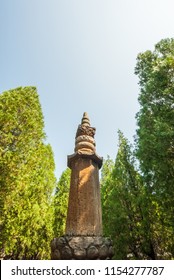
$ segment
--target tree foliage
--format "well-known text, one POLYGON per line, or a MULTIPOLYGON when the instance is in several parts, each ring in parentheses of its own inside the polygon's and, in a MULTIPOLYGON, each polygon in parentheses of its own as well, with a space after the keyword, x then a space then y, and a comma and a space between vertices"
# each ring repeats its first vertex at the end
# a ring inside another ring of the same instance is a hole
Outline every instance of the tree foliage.
POLYGON ((137 59, 137 64, 135 72, 139 77, 139 81, 141 92, 139 96, 140 110, 137 116, 138 129, 137 132, 137 155, 140 161, 141 167, 145 176, 154 182, 157 186, 160 181, 160 188, 158 187, 159 192, 160 191, 166 190, 166 180, 168 183, 168 190, 173 193, 174 157, 174 39, 161 40, 158 44, 156 44, 154 52, 148 51, 139 55, 137 59))
POLYGON ((146 51, 146 52, 138 55, 136 68, 135 71, 139 78, 140 89, 141 91, 139 96, 140 110, 137 115, 137 122, 138 126, 137 135, 137 151, 136 153, 139 160, 149 198, 152 199, 157 215, 156 217, 153 211, 151 212, 152 216, 151 218, 152 223, 156 224, 156 218, 158 217, 158 224, 154 228, 154 233, 160 245, 162 255, 166 254, 167 258, 171 255, 174 256, 174 222, 173 218, 174 214, 174 132, 174 39, 164 39, 155 45, 155 51, 146 51))
POLYGON ((106 160, 103 167, 102 174, 106 179, 102 178, 102 194, 103 216, 104 233, 110 236, 114 240, 115 250, 115 259, 127 259, 131 258, 135 259, 147 257, 150 252, 145 252, 145 245, 147 245, 147 239, 145 235, 145 227, 147 226, 144 220, 143 206, 144 190, 142 183, 141 177, 135 168, 135 160, 128 142, 119 130, 119 147, 114 166, 109 158, 106 160))
POLYGON ((54 235, 58 237, 65 234, 66 219, 67 215, 68 202, 70 185, 70 179, 71 171, 68 167, 62 174, 59 180, 57 185, 55 194, 54 199, 54 235))
POLYGON ((32 87, 26 87, 24 88, 18 88, 5 92, 0 95, 0 196, 1 200, 0 207, 1 214, 0 221, 0 225, 1 233, 0 237, 1 257, 15 259, 42 259, 49 258, 49 253, 50 241, 53 237, 53 231, 52 227, 53 217, 53 210, 51 206, 52 200, 52 192, 55 187, 54 164, 53 154, 50 145, 45 144, 44 122, 41 108, 36 88, 32 87))
POLYGON ((115 247, 115 258, 126 259, 126 258, 141 259, 172 259, 174 256, 174 222, 173 218, 174 214, 174 146, 174 39, 165 39, 156 44, 154 51, 147 51, 138 55, 135 71, 139 78, 140 92, 139 99, 140 109, 136 117, 138 126, 136 138, 136 149, 133 154, 127 141, 121 133, 119 133, 119 148, 114 166, 110 163, 110 159, 105 162, 103 170, 102 183, 103 218, 105 234, 110 235, 114 241, 115 247), (136 161, 138 163, 140 170, 136 168, 136 161))

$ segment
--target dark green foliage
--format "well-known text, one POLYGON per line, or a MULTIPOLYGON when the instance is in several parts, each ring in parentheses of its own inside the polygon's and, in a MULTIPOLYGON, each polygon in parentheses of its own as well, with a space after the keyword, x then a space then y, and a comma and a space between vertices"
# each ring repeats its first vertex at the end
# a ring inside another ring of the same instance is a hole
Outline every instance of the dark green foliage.
POLYGON ((0 228, 1 232, 0 239, 1 255, 3 258, 18 259, 44 259, 49 258, 50 245, 50 241, 53 237, 52 221, 53 219, 53 210, 51 206, 52 200, 52 193, 56 182, 54 174, 54 163, 53 154, 50 146, 44 143, 45 138, 43 117, 36 88, 32 87, 27 87, 23 88, 19 88, 5 92, 0 95, 0 196, 1 200, 0 209, 1 213, 0 222, 0 228))
POLYGON ((140 110, 137 115, 137 122, 136 149, 133 154, 128 143, 121 133, 119 133, 119 148, 114 167, 109 158, 105 163, 103 168, 102 185, 103 218, 104 226, 104 231, 106 235, 111 235, 115 245, 115 258, 120 259, 125 259, 129 258, 138 259, 174 259, 174 222, 173 218, 174 214, 174 156, 174 39, 165 39, 156 44, 154 52, 148 51, 138 55, 135 72, 139 77, 139 82, 141 91, 139 96, 140 110), (139 172, 136 166, 136 161, 139 165, 139 172))
POLYGON ((174 222, 173 218, 174 214, 174 132, 174 39, 165 39, 156 44, 154 52, 148 51, 139 55, 137 59, 136 73, 139 77, 139 81, 141 92, 139 96, 140 110, 137 116, 138 129, 137 132, 137 156, 140 162, 140 166, 143 173, 144 180, 149 198, 152 199, 151 208, 155 207, 155 212, 151 210, 151 223, 153 223, 153 231, 159 246, 160 243, 161 253, 164 258, 164 252, 167 257, 174 256, 174 222))
POLYGON ((140 81, 141 92, 139 96, 139 102, 141 107, 137 117, 138 128, 137 133, 137 155, 140 161, 141 167, 145 176, 151 180, 154 178, 160 181, 160 186, 159 191, 163 191, 163 185, 166 190, 166 179, 170 186, 173 184, 174 164, 174 39, 161 40, 155 47, 155 52, 148 51, 138 56, 137 60, 136 73, 139 77, 140 81))
POLYGON ((62 174, 58 182, 54 199, 54 233, 55 237, 58 237, 65 234, 65 229, 67 212, 68 204, 69 193, 70 185, 70 177, 71 171, 68 167, 62 174))
POLYGON ((129 145, 121 132, 119 132, 119 148, 114 166, 110 159, 106 160, 103 167, 102 174, 106 179, 102 178, 102 193, 103 215, 103 223, 105 235, 109 235, 114 240, 115 250, 115 259, 133 259, 148 258, 151 252, 146 250, 142 247, 149 243, 148 242, 145 233, 146 222, 144 222, 144 217, 145 213, 143 213, 144 205, 144 189, 142 183, 141 177, 135 168, 135 161, 129 145))

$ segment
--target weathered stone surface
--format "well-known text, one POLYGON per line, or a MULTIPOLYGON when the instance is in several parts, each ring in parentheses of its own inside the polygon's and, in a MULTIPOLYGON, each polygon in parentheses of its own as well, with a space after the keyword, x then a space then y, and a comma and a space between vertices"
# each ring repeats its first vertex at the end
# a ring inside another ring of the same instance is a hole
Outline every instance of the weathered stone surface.
POLYGON ((71 236, 66 235, 65 237, 64 235, 64 237, 66 241, 67 242, 71 241, 73 237, 71 236))
POLYGON ((85 247, 83 245, 84 242, 82 238, 78 237, 73 237, 69 242, 69 246, 73 249, 77 249, 81 247, 85 247))
POLYGON ((87 249, 90 245, 94 243, 95 237, 86 236, 85 238, 84 236, 84 248, 86 248, 87 249))
POLYGON ((89 158, 80 158, 73 162, 72 170, 71 181, 68 210, 66 228, 66 235, 95 235, 97 236, 102 234, 102 221, 101 210, 100 189, 98 173, 98 168, 94 162, 89 158))
POLYGON ((94 246, 90 246, 87 250, 87 257, 89 260, 92 259, 97 259, 99 257, 99 253, 98 249, 94 246))
POLYGON ((64 247, 66 243, 66 241, 64 237, 61 237, 56 240, 57 246, 58 247, 64 247))
POLYGON ((60 260, 61 258, 60 251, 58 249, 54 250, 54 253, 52 255, 52 259, 55 260, 60 260))
POLYGON ((68 165, 71 169, 71 181, 69 197, 67 217, 65 235, 59 238, 54 239, 51 244, 51 257, 54 259, 60 259, 64 260, 73 259, 85 260, 94 259, 110 259, 113 255, 113 250, 111 240, 107 238, 102 237, 102 217, 100 193, 99 174, 99 170, 102 165, 102 158, 97 155, 95 150, 96 148, 94 137, 95 133, 95 128, 91 127, 87 113, 84 113, 81 124, 78 126, 75 143, 75 154, 68 156, 68 165))
POLYGON ((72 169, 68 209, 66 227, 66 235, 91 235, 98 236, 102 235, 102 222, 101 203, 100 194, 99 173, 99 169, 101 166, 97 164, 97 160, 93 160, 93 158, 98 159, 99 163, 102 160, 95 153, 95 142, 94 140, 95 128, 91 127, 89 119, 85 112, 81 123, 78 128, 76 135, 75 150, 76 153, 70 157, 71 159, 69 167, 72 169))
POLYGON ((95 128, 91 127, 90 124, 90 122, 87 113, 84 113, 81 124, 80 126, 79 124, 76 135, 75 148, 75 152, 81 151, 92 153, 90 152, 95 153, 95 142, 94 138, 95 132, 95 128))
POLYGON ((100 189, 98 173, 98 167, 93 163, 91 159, 84 159, 80 158, 74 162, 72 170, 70 191, 68 211, 66 227, 66 235, 95 235, 97 236, 102 234, 102 221, 101 212, 100 189))
POLYGON ((81 236, 71 237, 69 240, 68 236, 64 236, 59 238, 54 239, 51 245, 52 252, 51 257, 52 255, 52 259, 77 259, 81 260, 86 259, 86 260, 95 259, 111 259, 113 255, 113 247, 108 245, 111 243, 110 239, 99 236, 100 237, 92 236, 81 236), (61 241, 64 239, 65 243, 61 241), (55 249, 55 243, 57 247, 55 249), (60 243, 59 241, 58 239, 60 239, 60 243))
POLYGON ((83 248, 79 248, 74 250, 74 255, 75 259, 80 260, 86 259, 86 250, 83 248))
POLYGON ((88 248, 89 245, 93 242, 94 238, 89 236, 88 238, 88 236, 84 237, 79 237, 79 236, 77 237, 72 237, 70 241, 69 240, 69 245, 72 249, 85 248, 85 249, 88 248))
POLYGON ((72 258, 72 254, 71 250, 68 246, 64 246, 66 247, 62 248, 61 255, 62 255, 62 259, 66 260, 70 260, 72 258))
POLYGON ((100 259, 106 259, 108 255, 109 251, 107 246, 106 245, 102 245, 99 250, 100 259))
POLYGON ((106 240, 102 238, 104 237, 100 236, 99 237, 95 237, 94 241, 95 239, 95 245, 99 245, 103 244, 103 240, 106 240))

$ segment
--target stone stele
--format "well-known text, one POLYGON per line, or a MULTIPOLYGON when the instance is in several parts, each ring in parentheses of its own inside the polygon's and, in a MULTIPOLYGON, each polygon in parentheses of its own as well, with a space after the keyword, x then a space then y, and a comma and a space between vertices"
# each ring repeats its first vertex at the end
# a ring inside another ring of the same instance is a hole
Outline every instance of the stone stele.
POLYGON ((84 113, 81 123, 78 127, 75 139, 75 145, 74 154, 68 156, 68 166, 71 170, 71 178, 69 199, 65 235, 54 239, 51 244, 51 259, 111 259, 113 255, 112 241, 108 238, 102 236, 102 216, 99 177, 99 170, 102 165, 102 158, 96 154, 96 147, 94 138, 95 132, 95 128, 90 126, 90 122, 87 113, 84 113))

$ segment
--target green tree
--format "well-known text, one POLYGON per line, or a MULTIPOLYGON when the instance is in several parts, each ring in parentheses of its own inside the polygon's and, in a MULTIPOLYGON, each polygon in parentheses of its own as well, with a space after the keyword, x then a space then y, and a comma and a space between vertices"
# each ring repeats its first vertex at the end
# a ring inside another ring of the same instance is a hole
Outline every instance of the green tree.
POLYGON ((160 249, 158 255, 163 257, 169 258, 174 255, 174 222, 173 218, 174 214, 174 131, 174 39, 164 39, 155 45, 154 51, 147 51, 138 55, 135 71, 139 78, 140 92, 139 99, 140 109, 137 115, 137 122, 138 126, 136 144, 137 142, 137 156, 140 162, 140 166, 146 186, 146 191, 150 201, 152 201, 150 208, 151 209, 155 207, 154 211, 151 210, 151 228, 157 221, 158 225, 153 229, 153 234, 156 239, 160 249))
POLYGON ((68 202, 70 185, 70 179, 71 171, 68 167, 62 174, 59 180, 57 185, 56 190, 54 201, 54 235, 57 236, 57 237, 65 234, 66 219, 67 215, 68 202))
POLYGON ((146 210, 146 202, 145 191, 141 177, 136 168, 136 160, 133 155, 130 145, 121 132, 119 132, 119 147, 114 167, 110 159, 104 162, 104 166, 102 172, 102 179, 101 183, 102 189, 103 222, 105 236, 106 235, 111 236, 114 242, 115 250, 115 259, 153 259, 155 255, 150 237, 147 233, 147 229, 149 228, 146 210))
POLYGON ((0 95, 0 196, 1 200, 0 209, 1 213, 0 220, 0 228, 1 232, 0 239, 1 257, 13 259, 44 259, 49 258, 49 253, 50 241, 53 237, 53 230, 52 226, 53 220, 52 194, 56 184, 56 180, 54 174, 54 163, 53 154, 50 145, 45 144, 45 137, 43 116, 36 88, 32 87, 23 87, 5 92, 0 95))

